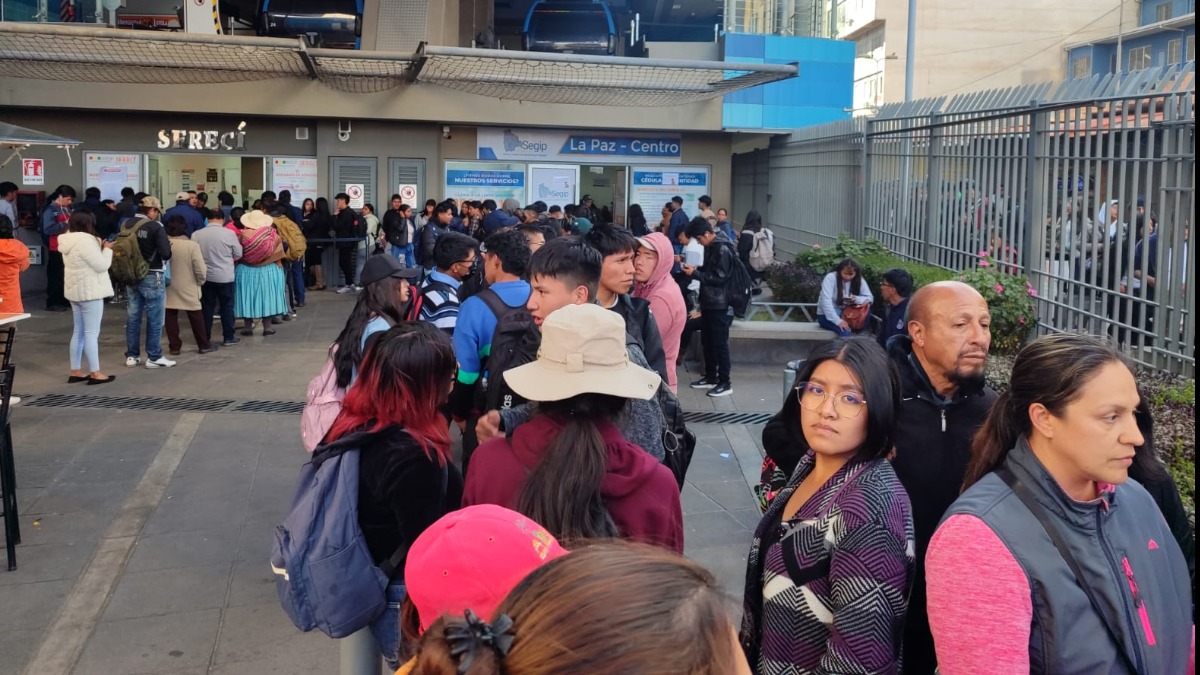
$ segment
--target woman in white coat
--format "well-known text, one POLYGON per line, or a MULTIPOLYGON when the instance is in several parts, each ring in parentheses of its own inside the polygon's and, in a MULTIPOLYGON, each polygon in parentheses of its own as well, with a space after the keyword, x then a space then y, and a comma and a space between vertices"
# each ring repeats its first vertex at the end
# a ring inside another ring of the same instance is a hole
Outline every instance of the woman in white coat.
POLYGON ((104 299, 114 295, 109 273, 113 255, 111 243, 100 239, 96 234, 94 215, 86 212, 74 212, 68 222, 68 231, 59 236, 59 250, 64 260, 64 295, 70 301, 74 318, 74 330, 70 343, 71 369, 67 383, 85 382, 89 385, 105 384, 115 380, 115 376, 103 374, 100 369, 98 338, 104 307, 104 299), (86 355, 88 370, 82 370, 82 361, 86 355))

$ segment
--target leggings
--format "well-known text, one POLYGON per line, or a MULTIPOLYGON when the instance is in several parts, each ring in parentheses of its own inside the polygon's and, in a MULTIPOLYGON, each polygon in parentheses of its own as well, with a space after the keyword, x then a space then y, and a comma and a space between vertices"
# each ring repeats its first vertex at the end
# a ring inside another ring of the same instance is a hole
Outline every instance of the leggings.
POLYGON ((74 328, 70 344, 70 354, 71 370, 81 370, 82 358, 86 355, 89 373, 100 371, 98 342, 98 338, 104 307, 103 299, 90 300, 70 303, 73 310, 74 328))

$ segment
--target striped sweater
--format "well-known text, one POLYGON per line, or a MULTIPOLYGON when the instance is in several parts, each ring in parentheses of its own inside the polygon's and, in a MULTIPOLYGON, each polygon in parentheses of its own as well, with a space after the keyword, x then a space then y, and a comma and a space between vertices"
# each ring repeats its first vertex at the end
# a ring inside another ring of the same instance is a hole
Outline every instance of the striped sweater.
POLYGON ((421 285, 420 292, 422 297, 418 320, 429 322, 447 333, 453 334, 457 321, 460 304, 458 296, 459 281, 435 270, 421 285))
POLYGON ((896 673, 900 671, 902 630, 914 568, 914 535, 909 499, 888 461, 849 462, 812 496, 790 520, 781 523, 782 511, 799 484, 813 469, 813 452, 807 453, 758 526, 749 555, 741 639, 748 658, 758 675, 795 675, 805 673, 896 673))

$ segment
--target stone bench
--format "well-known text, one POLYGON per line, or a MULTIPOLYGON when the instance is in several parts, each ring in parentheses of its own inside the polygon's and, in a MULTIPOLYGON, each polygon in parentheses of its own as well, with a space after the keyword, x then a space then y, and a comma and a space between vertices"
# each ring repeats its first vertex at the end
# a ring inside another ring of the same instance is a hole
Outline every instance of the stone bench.
POLYGON ((822 328, 816 322, 777 322, 734 320, 730 330, 730 340, 731 362, 736 363, 782 366, 792 360, 806 357, 816 345, 829 341, 837 337, 833 332, 822 328))

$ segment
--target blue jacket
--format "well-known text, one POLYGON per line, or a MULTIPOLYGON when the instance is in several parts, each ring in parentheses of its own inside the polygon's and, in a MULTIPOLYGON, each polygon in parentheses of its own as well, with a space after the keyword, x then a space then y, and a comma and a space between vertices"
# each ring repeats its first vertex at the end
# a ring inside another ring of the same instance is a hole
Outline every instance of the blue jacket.
POLYGON ((176 205, 166 210, 162 215, 160 220, 165 226, 173 216, 182 216, 187 224, 187 236, 190 237, 195 230, 203 228, 207 225, 206 221, 197 210, 190 205, 186 200, 178 200, 176 205))
MULTIPOLYGON (((1190 583, 1184 558, 1156 503, 1141 485, 1131 479, 1093 502, 1079 502, 1070 498, 1036 458, 1025 439, 1021 439, 1003 463, 1023 485, 1027 486, 1065 540, 1106 612, 1140 673, 1188 673, 1192 626, 1190 583)), ((1033 610, 1033 624, 1030 630, 1030 668, 1033 673, 1129 673, 1116 644, 1068 566, 1035 516, 997 474, 990 473, 966 491, 947 512, 946 517, 963 514, 981 519, 999 538, 1028 577, 1033 610)))
POLYGON ((517 224, 517 219, 503 210, 497 209, 484 216, 482 220, 482 226, 485 232, 489 235, 505 227, 512 226, 517 224))

